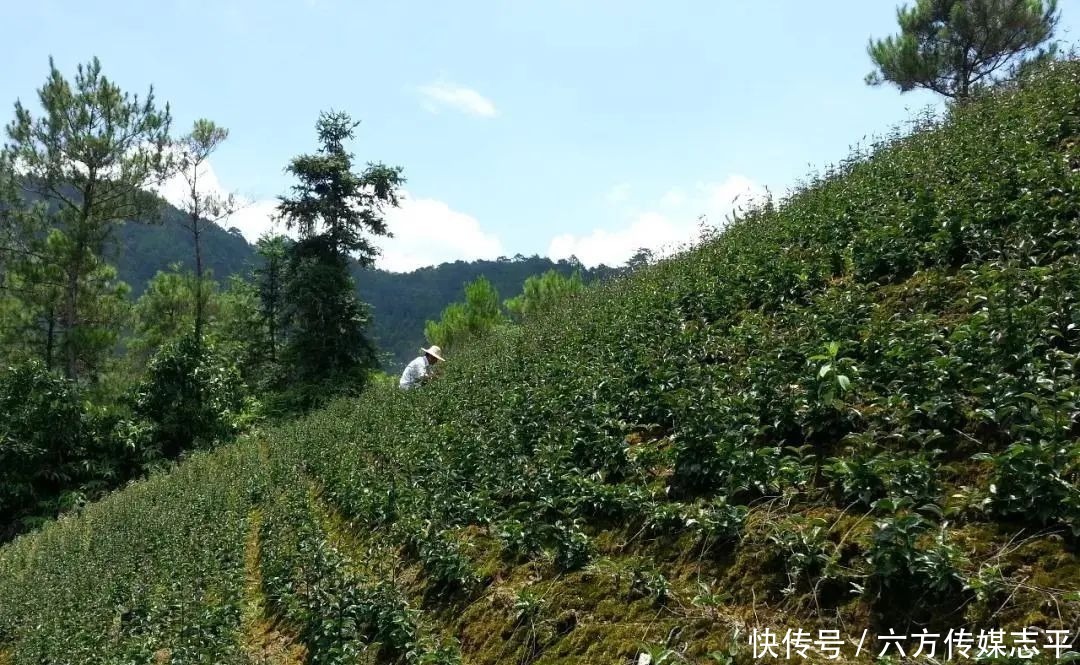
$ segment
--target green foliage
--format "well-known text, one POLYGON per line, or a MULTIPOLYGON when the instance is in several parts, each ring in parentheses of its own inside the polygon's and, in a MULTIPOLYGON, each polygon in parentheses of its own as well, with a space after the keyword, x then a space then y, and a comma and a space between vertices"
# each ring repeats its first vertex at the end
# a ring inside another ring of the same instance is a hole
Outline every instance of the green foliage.
POLYGON ((398 273, 375 269, 353 270, 362 301, 371 303, 373 311, 372 335, 379 349, 389 355, 399 368, 415 357, 416 349, 427 344, 424 332, 424 322, 438 319, 445 307, 461 298, 461 285, 483 277, 489 280, 497 292, 505 295, 522 292, 524 280, 552 269, 567 278, 577 270, 587 284, 611 278, 620 273, 619 269, 602 266, 586 270, 575 259, 555 261, 537 256, 518 256, 513 259, 503 257, 498 260, 456 261, 418 269, 407 273, 398 273))
POLYGON ((182 272, 180 265, 173 265, 168 272, 159 272, 147 285, 146 289, 136 302, 133 311, 133 335, 128 344, 130 350, 144 362, 157 353, 166 345, 192 333, 195 324, 198 292, 203 299, 203 315, 208 318, 215 315, 218 305, 217 284, 209 277, 204 277, 202 287, 198 286, 198 279, 194 274, 182 272))
POLYGON ((630 589, 631 597, 652 599, 656 604, 661 605, 667 601, 671 593, 670 583, 660 571, 651 566, 634 566, 630 572, 630 589))
POLYGON ((283 303, 287 335, 281 354, 284 396, 281 402, 289 409, 309 409, 336 395, 356 393, 364 386, 368 373, 375 366, 375 352, 365 332, 369 320, 367 307, 358 300, 344 258, 334 253, 323 237, 298 241, 292 248, 287 269, 283 303))
MULTIPOLYGON (((298 179, 291 196, 281 197, 278 212, 289 228, 297 228, 301 239, 289 247, 282 302, 288 337, 282 356, 286 368, 283 379, 289 387, 282 403, 288 408, 307 409, 337 395, 362 389, 368 372, 376 365, 375 352, 366 334, 369 308, 358 300, 349 269, 350 258, 370 266, 377 252, 365 234, 389 235, 382 214, 385 205, 397 205, 397 189, 403 182, 400 168, 371 163, 363 173, 353 173, 352 157, 343 142, 353 138, 356 125, 346 113, 321 113, 316 128, 321 145, 318 153, 293 158, 286 170, 298 179)), ((273 261, 279 250, 267 244, 263 253, 273 261)), ((266 307, 268 326, 274 326, 272 308, 266 307)))
POLYGON ((240 625, 244 578, 243 551, 250 507, 266 491, 255 446, 247 445, 209 455, 198 455, 171 474, 141 482, 98 503, 87 506, 78 519, 63 519, 46 529, 59 554, 51 558, 56 570, 71 576, 58 588, 47 580, 56 576, 37 568, 38 556, 30 538, 22 538, 0 551, 0 593, 7 600, 0 605, 0 637, 12 648, 8 655, 17 663, 31 661, 92 663, 105 660, 153 663, 164 644, 178 662, 248 663, 236 638, 240 625), (27 583, 42 595, 22 592, 27 583))
POLYGON ((138 441, 121 437, 123 427, 112 414, 90 410, 75 384, 49 372, 39 363, 32 361, 0 371, 0 516, 0 540, 6 540, 16 533, 38 525, 63 510, 73 508, 97 497, 128 477, 144 452, 135 450, 138 441))
POLYGON ((260 309, 258 286, 237 276, 232 276, 224 288, 214 299, 216 312, 210 330, 212 340, 222 354, 235 360, 247 385, 254 386, 267 384, 266 377, 272 371, 268 337, 265 333, 263 314, 260 309))
POLYGON ((47 352, 57 349, 66 377, 75 379, 84 373, 95 379, 115 342, 121 319, 112 303, 118 296, 115 273, 104 267, 101 258, 111 231, 125 220, 150 219, 158 208, 157 198, 145 191, 169 164, 165 154, 171 118, 167 107, 163 110, 156 108, 152 88, 143 99, 127 94, 102 74, 98 59, 78 68, 74 81, 66 80, 50 60, 50 76, 37 94, 43 111, 38 115, 16 101, 15 118, 7 127, 9 141, 3 152, 19 164, 26 189, 47 204, 48 228, 47 248, 32 257, 53 288, 44 302, 38 297, 27 303, 40 309, 34 316, 49 318, 47 352))
MULTIPOLYGON (((157 273, 177 264, 181 265, 184 272, 196 270, 189 227, 189 219, 181 210, 165 202, 161 202, 159 223, 124 222, 118 226, 106 244, 105 258, 117 268, 119 278, 130 285, 135 296, 140 295, 148 283, 157 273)), ((250 271, 259 264, 254 246, 249 244, 234 226, 229 230, 218 224, 205 225, 200 235, 204 269, 225 281, 234 275, 247 277, 250 271)))
POLYGON ((1080 536, 1080 444, 1063 442, 1054 444, 1047 442, 1033 443, 1020 442, 1010 445, 1005 451, 993 456, 984 456, 992 460, 995 473, 990 489, 990 509, 1003 518, 1020 519, 1041 524, 1061 524, 1067 527, 1074 536, 1080 536))
POLYGON ((498 292, 485 277, 480 277, 465 286, 465 301, 461 303, 452 303, 443 310, 441 317, 438 321, 428 321, 425 327, 425 334, 429 342, 439 346, 448 352, 458 351, 472 340, 486 334, 506 320, 500 308, 498 292))
POLYGON ((144 380, 138 388, 134 406, 134 412, 152 424, 154 442, 165 458, 170 459, 194 447, 205 447, 228 439, 238 431, 245 412, 244 389, 237 368, 207 343, 199 344, 191 333, 165 346, 151 361, 144 380))
POLYGON ((379 645, 386 654, 405 663, 455 663, 456 650, 435 644, 421 632, 416 611, 409 607, 400 590, 389 581, 370 577, 351 564, 348 557, 329 543, 330 535, 316 517, 313 498, 304 491, 302 479, 291 474, 283 478, 293 482, 271 501, 262 528, 263 577, 269 599, 284 618, 298 626, 313 663, 353 663, 366 648, 365 642, 379 645))
MULTIPOLYGON (((919 504, 937 500, 937 484, 932 461, 933 454, 918 453, 912 454, 898 454, 887 452, 876 452, 874 444, 868 443, 840 458, 830 458, 822 468, 823 474, 832 483, 832 487, 839 501, 846 504, 851 503, 869 507, 877 500, 885 497, 896 498, 906 497, 919 504)), ((866 440, 873 441, 872 436, 866 436, 866 440)))
POLYGON ((186 214, 186 230, 190 232, 194 248, 194 260, 195 268, 193 333, 198 344, 202 343, 207 314, 206 307, 209 295, 204 288, 203 238, 205 231, 217 222, 229 216, 237 207, 233 196, 224 197, 207 189, 205 182, 210 157, 227 138, 228 130, 206 119, 199 119, 194 122, 191 131, 174 143, 175 167, 186 186, 183 210, 186 214))
POLYGON ((782 560, 786 569, 788 586, 782 591, 786 594, 792 594, 801 586, 805 588, 822 579, 828 580, 839 577, 838 564, 839 555, 836 545, 828 539, 830 525, 823 519, 807 519, 800 516, 793 516, 777 524, 768 535, 768 541, 774 545, 777 557, 782 560))
POLYGON ((286 236, 265 234, 256 243, 256 251, 262 262, 253 272, 255 287, 257 291, 261 324, 257 338, 261 338, 265 347, 265 355, 269 362, 277 362, 279 355, 279 349, 283 341, 283 327, 285 320, 285 292, 288 281, 288 259, 293 243, 286 236))
POLYGON ((1059 17, 1056 0, 916 0, 914 6, 898 8, 897 14, 901 34, 870 42, 868 51, 878 70, 867 77, 867 83, 877 85, 889 82, 905 92, 917 88, 925 88, 949 97, 963 99, 979 88, 991 84, 1013 65, 1013 72, 1035 50, 1052 38, 1059 17))
POLYGON ((584 287, 580 271, 574 271, 568 278, 553 269, 539 275, 530 276, 525 280, 521 294, 505 301, 504 306, 515 320, 520 321, 541 314, 566 298, 580 292, 584 287))
POLYGON ((883 519, 877 522, 872 544, 866 557, 872 568, 872 576, 881 594, 890 594, 888 602, 892 604, 902 599, 937 601, 956 593, 962 588, 963 580, 958 570, 963 558, 959 549, 948 542, 944 525, 929 544, 923 545, 923 534, 931 525, 916 513, 904 513, 895 517, 883 519))
POLYGON ((316 125, 320 148, 317 153, 298 156, 291 161, 286 170, 300 181, 291 189, 291 196, 281 197, 278 212, 289 228, 297 229, 302 239, 320 238, 335 256, 353 255, 363 267, 372 263, 378 251, 363 234, 389 235, 381 212, 386 205, 396 206, 398 188, 404 183, 401 167, 389 167, 380 163, 368 165, 362 173, 352 172, 353 155, 345 148, 345 141, 353 139, 359 122, 342 112, 322 112, 316 125))
POLYGON ((439 593, 452 593, 473 588, 478 582, 477 576, 469 561, 462 553, 456 542, 451 539, 446 530, 436 530, 433 525, 419 526, 407 521, 394 526, 398 531, 397 537, 421 563, 427 576, 432 580, 439 593))
MULTIPOLYGON (((445 307, 461 297, 461 285, 484 275, 500 294, 518 293, 527 278, 552 270, 568 278, 575 270, 582 275, 583 282, 590 283, 613 277, 620 270, 603 266, 588 270, 573 262, 564 260, 556 262, 536 255, 512 260, 456 261, 403 273, 349 265, 361 301, 371 305, 371 336, 383 364, 390 373, 396 373, 415 356, 417 348, 426 345, 424 322, 438 318, 445 307)), ((124 223, 117 229, 106 255, 117 268, 120 280, 131 285, 133 295, 140 295, 157 272, 169 270, 170 266, 179 264, 185 272, 196 268, 189 247, 189 233, 183 212, 164 204, 160 224, 124 223)), ((280 317, 280 290, 283 283, 284 255, 272 264, 260 247, 265 240, 249 245, 235 229, 228 231, 217 224, 207 226, 202 233, 203 260, 206 269, 224 283, 236 275, 263 284, 268 277, 264 271, 270 269, 277 275, 277 296, 277 324, 273 357, 277 357, 283 334, 280 317)), ((286 245, 290 242, 286 236, 276 236, 277 240, 286 245)))

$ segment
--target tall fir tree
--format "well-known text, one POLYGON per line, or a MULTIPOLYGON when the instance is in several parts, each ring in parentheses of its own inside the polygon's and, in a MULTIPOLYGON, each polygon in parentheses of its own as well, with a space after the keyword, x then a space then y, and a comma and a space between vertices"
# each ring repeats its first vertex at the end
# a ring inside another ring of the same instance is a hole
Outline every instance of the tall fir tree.
POLYGON ((49 288, 33 291, 38 297, 25 301, 37 311, 31 318, 46 328, 45 361, 51 363, 55 352, 66 376, 74 380, 85 374, 94 379, 117 341, 120 327, 120 303, 126 296, 125 287, 116 280, 115 272, 101 260, 110 233, 123 221, 151 219, 159 210, 159 200, 147 191, 166 172, 170 109, 156 106, 152 87, 144 99, 127 94, 103 75, 97 58, 79 67, 73 81, 66 80, 50 58, 50 76, 38 93, 42 112, 36 114, 17 100, 14 121, 7 126, 9 141, 4 150, 18 167, 27 191, 47 204, 49 230, 37 255, 32 257, 34 278, 49 288))
POLYGON ((964 100, 977 90, 1019 69, 1033 58, 1041 59, 1053 54, 1054 46, 1038 50, 1051 40, 1060 17, 1056 0, 916 0, 915 5, 898 7, 897 14, 900 33, 883 39, 871 40, 867 50, 876 68, 866 79, 869 85, 894 84, 904 93, 920 87, 958 100, 964 100))
POLYGON ((378 253, 369 236, 390 236, 383 214, 386 207, 398 204, 398 189, 403 181, 400 168, 370 163, 361 173, 353 172, 353 155, 345 148, 345 142, 354 138, 357 125, 345 112, 323 112, 316 125, 320 146, 318 153, 296 156, 286 170, 298 180, 288 196, 280 197, 279 214, 289 228, 298 230, 299 238, 290 251, 285 289, 285 302, 289 333, 284 355, 290 384, 307 387, 308 392, 300 397, 299 406, 308 406, 318 398, 362 388, 369 372, 376 365, 374 348, 367 335, 369 308, 358 299, 349 267, 353 259, 363 266, 372 265, 378 253))

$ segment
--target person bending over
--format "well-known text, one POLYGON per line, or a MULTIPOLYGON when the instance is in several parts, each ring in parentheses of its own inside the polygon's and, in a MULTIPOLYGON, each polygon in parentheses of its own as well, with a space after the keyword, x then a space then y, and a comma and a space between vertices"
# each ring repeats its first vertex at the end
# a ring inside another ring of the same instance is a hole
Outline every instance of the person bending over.
POLYGON ((408 390, 426 382, 432 376, 432 367, 445 359, 441 356, 441 347, 434 345, 429 348, 421 350, 421 355, 409 363, 406 367, 399 382, 399 388, 408 390))

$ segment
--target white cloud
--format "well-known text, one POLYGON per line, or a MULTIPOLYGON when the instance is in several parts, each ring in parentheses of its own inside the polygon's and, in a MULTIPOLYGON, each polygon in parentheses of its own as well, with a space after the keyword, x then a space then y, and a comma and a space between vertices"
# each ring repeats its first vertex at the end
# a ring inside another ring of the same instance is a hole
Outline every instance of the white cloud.
POLYGON ((548 254, 554 261, 574 255, 587 266, 593 267, 602 263, 612 266, 624 263, 638 249, 645 246, 656 251, 664 246, 686 240, 684 229, 665 216, 654 212, 646 212, 638 215, 629 225, 614 231, 597 229, 584 236, 565 234, 553 238, 549 246, 548 254))
MULTIPOLYGON (((234 201, 236 208, 232 215, 219 221, 219 225, 225 228, 237 227, 249 242, 254 243, 266 231, 285 233, 284 224, 274 221, 275 208, 279 202, 275 199, 253 199, 236 195, 234 201)), ((174 206, 184 209, 189 196, 189 184, 182 174, 176 174, 157 186, 157 193, 174 206)), ((221 184, 211 163, 207 161, 203 165, 198 174, 199 191, 203 194, 215 195, 225 199, 230 193, 221 184)))
MULTIPOLYGON (((651 209, 635 211, 616 228, 598 228, 584 235, 562 234, 552 239, 547 254, 554 260, 575 256, 587 266, 592 267, 602 263, 612 266, 622 264, 640 248, 648 248, 658 255, 669 255, 699 238, 702 216, 709 227, 721 226, 735 209, 744 209, 764 194, 763 187, 743 175, 733 175, 721 182, 698 183, 690 194, 678 186, 669 190, 661 197, 658 205, 664 212, 651 209)), ((628 186, 620 192, 628 199, 630 191, 628 186)))
MULTIPOLYGON (((386 209, 387 224, 394 237, 374 239, 383 252, 376 260, 377 267, 398 273, 448 261, 495 258, 505 253, 500 238, 482 229, 478 220, 468 214, 451 209, 445 202, 424 198, 413 198, 407 191, 400 194, 400 207, 386 209)), ((248 199, 237 197, 237 211, 219 223, 225 228, 237 227, 248 242, 255 243, 264 232, 287 233, 284 224, 274 219, 278 201, 274 199, 248 199)), ((172 204, 181 207, 187 197, 187 184, 182 176, 177 175, 158 186, 158 193, 172 204)), ((228 196, 208 161, 199 175, 200 190, 222 196, 228 196)))
MULTIPOLYGON (((482 229, 478 220, 468 214, 451 209, 445 202, 424 198, 414 198, 407 192, 401 192, 401 207, 386 209, 387 224, 394 238, 376 238, 375 242, 383 251, 376 261, 376 267, 397 272, 409 271, 425 266, 448 261, 494 258, 505 253, 500 238, 482 229)), ((286 233, 284 223, 274 220, 278 200, 274 199, 245 199, 237 196, 237 211, 219 223, 225 228, 237 227, 249 242, 254 243, 264 232, 286 233)), ((182 206, 187 196, 187 182, 178 174, 158 187, 159 194, 173 205, 182 206)), ((202 191, 222 196, 228 195, 208 162, 198 176, 202 191)))
POLYGON ((294 236, 294 232, 286 230, 284 223, 274 219, 278 203, 277 199, 263 199, 259 200, 238 200, 238 209, 226 219, 221 221, 220 225, 226 228, 236 227, 250 243, 255 243, 265 232, 281 233, 294 236))
POLYGON ((476 90, 463 86, 447 82, 436 82, 419 87, 418 91, 422 97, 422 103, 425 109, 436 114, 441 108, 450 108, 471 115, 488 118, 494 117, 499 113, 494 103, 476 90))
POLYGON ((468 214, 453 210, 444 202, 432 199, 412 198, 407 192, 403 194, 400 207, 386 211, 387 225, 395 237, 377 240, 383 251, 376 264, 379 268, 397 272, 410 271, 420 267, 457 260, 493 259, 505 253, 502 243, 497 236, 482 229, 478 220, 468 214))

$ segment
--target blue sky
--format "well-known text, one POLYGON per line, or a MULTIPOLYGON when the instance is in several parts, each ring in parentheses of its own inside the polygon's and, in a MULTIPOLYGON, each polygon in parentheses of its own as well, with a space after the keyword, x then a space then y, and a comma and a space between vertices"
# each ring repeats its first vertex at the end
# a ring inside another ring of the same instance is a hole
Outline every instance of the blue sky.
MULTIPOLYGON (((320 109, 346 110, 362 121, 354 148, 357 158, 403 165, 407 179, 407 202, 388 217, 396 238, 385 242, 381 266, 399 271, 446 260, 519 254, 577 255, 588 264, 621 262, 638 245, 665 246, 692 237, 699 215, 719 223, 738 192, 783 191, 813 169, 844 158, 850 145, 903 121, 936 100, 930 95, 865 86, 867 39, 896 31, 893 0, 764 0, 759 2, 604 0, 370 2, 355 0, 159 0, 155 2, 38 0, 7 7, 4 18, 17 29, 0 46, 0 103, 34 100, 34 91, 45 79, 49 54, 66 73, 96 54, 107 75, 134 93, 154 84, 159 99, 171 102, 177 130, 201 116, 230 128, 231 136, 211 162, 219 188, 240 194, 249 204, 230 221, 252 238, 268 226, 274 198, 291 184, 283 168, 291 156, 315 149, 314 124, 320 109)), ((1076 42, 1080 6, 1064 0, 1061 37, 1076 42)))

